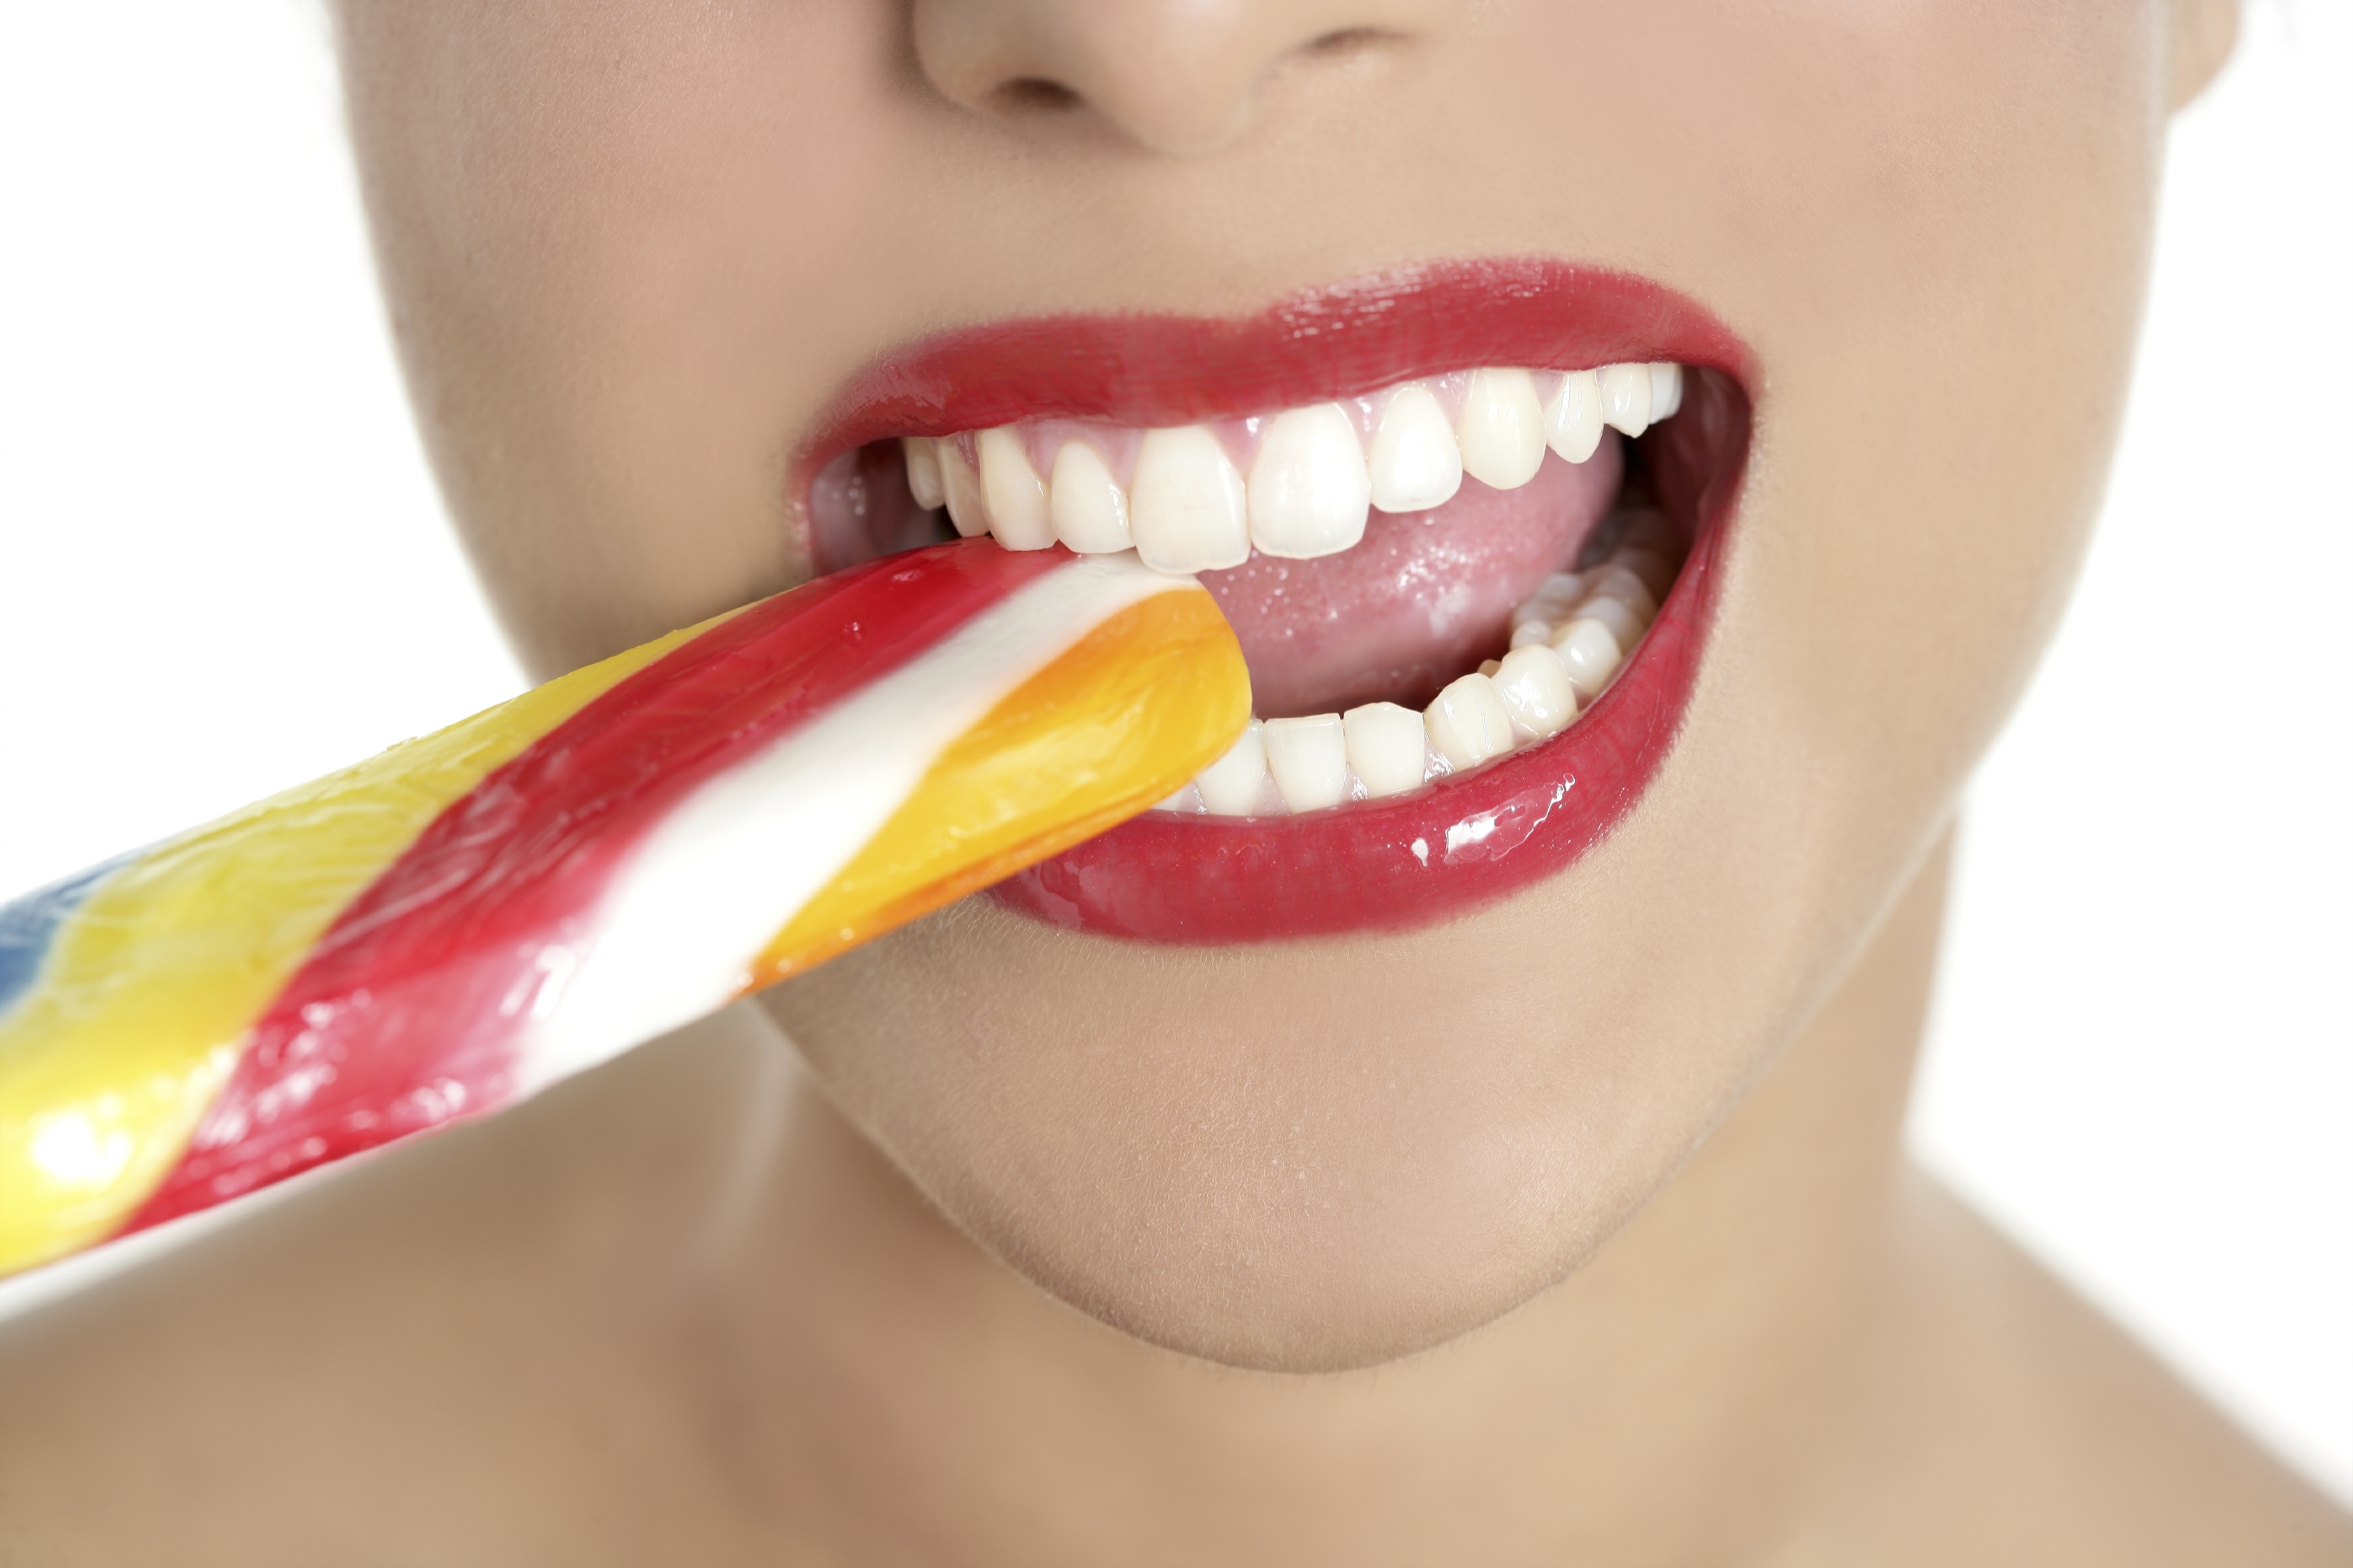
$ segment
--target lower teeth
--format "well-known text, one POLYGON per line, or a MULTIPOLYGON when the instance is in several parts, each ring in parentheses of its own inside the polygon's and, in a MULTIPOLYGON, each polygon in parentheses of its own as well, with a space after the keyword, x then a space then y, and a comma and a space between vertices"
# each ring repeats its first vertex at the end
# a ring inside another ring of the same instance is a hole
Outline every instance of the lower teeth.
POLYGON ((1420 714, 1388 701, 1335 713, 1252 721, 1230 751, 1157 809, 1223 816, 1282 816, 1398 795, 1554 736, 1569 726, 1611 681, 1648 629, 1681 564, 1682 544, 1673 527, 1656 511, 1644 510, 1609 520, 1602 534, 1616 541, 1609 556, 1579 571, 1555 574, 1514 612, 1508 649, 1447 686, 1420 714))

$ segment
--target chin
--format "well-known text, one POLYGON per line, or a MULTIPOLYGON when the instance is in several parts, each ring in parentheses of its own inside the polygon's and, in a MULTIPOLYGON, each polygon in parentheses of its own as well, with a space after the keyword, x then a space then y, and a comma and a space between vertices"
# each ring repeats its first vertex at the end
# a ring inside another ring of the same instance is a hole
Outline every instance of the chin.
POLYGON ((1587 1049, 1563 1050, 1570 1026, 1555 990, 1504 984, 1514 927, 1540 915, 1543 892, 1419 931, 1288 944, 1272 952, 1176 949, 1063 933, 976 900, 849 956, 766 999, 838 1105, 945 1216, 989 1252, 1080 1311, 1150 1343, 1233 1366, 1323 1372, 1388 1361, 1451 1340, 1512 1310, 1575 1269, 1677 1164, 1701 1130, 1665 1095, 1638 1106, 1623 1068, 1642 1053, 1630 1037, 1605 1044, 1588 1015, 1587 1049), (1419 978, 1434 973, 1475 982, 1472 998, 1419 978))

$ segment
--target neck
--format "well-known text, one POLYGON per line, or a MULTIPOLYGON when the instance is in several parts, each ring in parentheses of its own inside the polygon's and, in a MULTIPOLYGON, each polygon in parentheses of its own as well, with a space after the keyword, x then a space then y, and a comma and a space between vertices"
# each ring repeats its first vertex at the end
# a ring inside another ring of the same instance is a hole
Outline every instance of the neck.
POLYGON ((724 1458, 749 1506, 849 1561, 1485 1561, 1577 1555, 1619 1563, 1740 1559, 1785 1529, 1784 1504, 1828 1433, 1829 1409, 1879 1263, 1901 1167, 1901 1125, 1941 923, 1947 847, 1929 858, 1827 1005, 1678 1175, 1577 1274, 1497 1323, 1434 1352, 1365 1372, 1306 1376, 1238 1372, 1157 1351, 1103 1328, 1033 1289, 953 1229, 805 1082, 782 1088, 781 1129, 713 1279, 698 1336, 705 1389, 729 1411, 724 1458))

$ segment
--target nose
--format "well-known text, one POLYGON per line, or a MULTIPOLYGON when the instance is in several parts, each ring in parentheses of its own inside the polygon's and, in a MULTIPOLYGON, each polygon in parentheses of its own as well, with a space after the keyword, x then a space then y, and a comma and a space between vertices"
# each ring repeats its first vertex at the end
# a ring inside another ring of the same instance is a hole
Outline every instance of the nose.
POLYGON ((1400 51, 1427 31, 1445 0, 913 0, 913 28, 916 57, 929 81, 952 102, 1002 121, 1027 122, 1092 114, 1137 144, 1165 153, 1190 155, 1217 151, 1245 132, 1263 88, 1278 74, 1360 69, 1368 57, 1400 51))

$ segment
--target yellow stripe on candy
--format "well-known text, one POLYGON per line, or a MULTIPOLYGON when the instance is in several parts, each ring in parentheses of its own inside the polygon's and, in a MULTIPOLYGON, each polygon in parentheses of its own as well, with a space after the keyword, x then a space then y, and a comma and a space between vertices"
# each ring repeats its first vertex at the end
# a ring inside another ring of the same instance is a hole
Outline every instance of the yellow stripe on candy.
POLYGON ((0 1276, 101 1241, 128 1219, 182 1155, 206 1110, 237 1060, 245 1037, 343 909, 402 854, 442 811, 602 693, 714 623, 678 632, 562 678, 439 731, 397 745, 364 763, 271 798, 145 853, 102 881, 58 930, 33 989, 0 1023, 0 1276))
POLYGON ((797 974, 848 949, 1084 840, 1165 798, 1232 743, 1250 716, 1250 684, 1240 650, 1211 596, 1191 586, 1148 596, 1107 619, 1018 688, 944 751, 896 813, 839 874, 796 916, 756 961, 749 989, 797 974))

